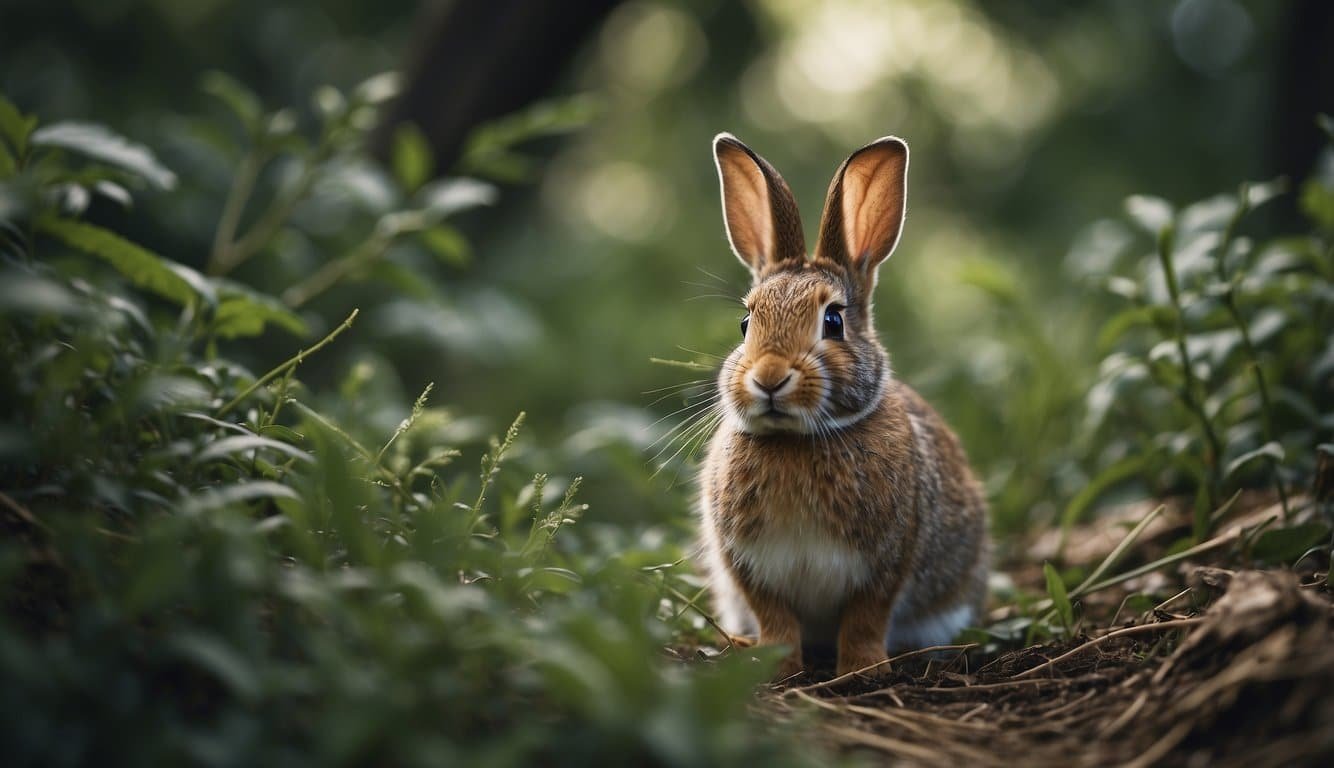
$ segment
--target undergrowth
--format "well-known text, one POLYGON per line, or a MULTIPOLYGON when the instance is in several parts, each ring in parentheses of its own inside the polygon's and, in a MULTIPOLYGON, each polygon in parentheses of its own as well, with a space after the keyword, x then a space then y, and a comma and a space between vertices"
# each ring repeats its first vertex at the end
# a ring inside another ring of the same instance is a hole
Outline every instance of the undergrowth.
MULTIPOLYGON (((426 184, 431 162, 410 130, 400 136, 389 197, 396 202, 314 270, 271 293, 224 276, 255 262, 282 258, 282 238, 321 197, 329 179, 356 162, 375 107, 392 93, 392 79, 376 78, 349 94, 321 88, 307 132, 289 109, 267 114, 243 87, 217 74, 206 81, 241 126, 240 160, 208 253, 172 260, 84 217, 108 201, 119 207, 172 188, 177 178, 151 151, 95 124, 42 124, 0 99, 0 367, 0 601, 0 739, 8 765, 148 764, 291 765, 587 764, 599 760, 646 764, 800 763, 804 755, 775 734, 759 739, 746 707, 770 665, 734 656, 692 670, 667 662, 661 650, 683 626, 680 580, 661 564, 677 552, 621 542, 599 548, 569 532, 580 519, 579 480, 520 469, 532 447, 520 437, 521 417, 477 456, 465 421, 432 402, 428 386, 391 431, 377 431, 356 414, 370 407, 372 370, 354 364, 335 391, 312 391, 299 375, 358 320, 355 309, 339 324, 300 309, 335 285, 361 279, 399 237, 419 236, 448 257, 464 250, 447 217, 494 196, 490 185, 466 178, 426 184), (288 334, 291 357, 265 373, 245 368, 245 340, 276 327, 288 334)), ((504 143, 566 125, 519 120, 482 143, 485 158, 506 158, 504 143)))
MULTIPOLYGON (((241 84, 214 74, 203 84, 227 112, 205 135, 233 165, 221 205, 208 211, 209 247, 167 258, 127 236, 137 202, 170 192, 181 180, 151 151, 98 124, 40 124, 0 98, 0 366, 0 677, 0 740, 9 765, 135 764, 590 764, 799 764, 818 760, 812 746, 760 725, 751 704, 778 657, 762 650, 703 654, 712 622, 677 542, 634 537, 609 525, 584 533, 578 479, 527 465, 541 450, 521 436, 521 417, 502 435, 481 445, 474 420, 434 403, 431 390, 386 409, 377 366, 353 362, 322 387, 305 385, 301 374, 340 344, 362 314, 327 299, 352 296, 371 276, 410 293, 429 281, 391 256, 408 240, 457 267, 470 253, 451 216, 497 197, 490 182, 437 175, 424 139, 410 126, 399 133, 389 172, 378 171, 359 151, 394 79, 380 76, 347 93, 321 88, 308 111, 267 110, 241 84), (259 336, 291 350, 286 360, 251 371, 259 336), (708 663, 678 664, 662 650, 676 643, 708 663)), ((1254 184, 1179 210, 1156 198, 1132 197, 1128 213, 1153 242, 1135 258, 1127 228, 1105 223, 1078 255, 1082 271, 1130 303, 1105 323, 1097 343, 1103 359, 1075 457, 1098 470, 1058 523, 1068 531, 1112 490, 1190 499, 1192 526, 1169 550, 1145 559, 1131 551, 1156 509, 1098 564, 1053 563, 1044 570, 1046 595, 1014 595, 1020 615, 970 634, 978 643, 1017 643, 1078 632, 1080 598, 1212 548, 1249 562, 1329 567, 1330 511, 1306 493, 1331 437, 1334 155, 1298 193, 1310 229, 1259 243, 1247 234, 1250 212, 1282 192, 1280 184, 1254 184), (1239 489, 1270 491, 1285 514, 1244 535, 1220 540, 1216 528, 1239 489)), ((512 181, 527 167, 513 145, 539 134, 572 130, 589 111, 580 105, 548 105, 480 131, 463 161, 472 172, 512 181)), ((1041 399, 1068 411, 1072 398, 1064 381, 1041 399)), ((1022 480, 1014 499, 1030 499, 1053 483, 1022 480)), ((1039 330, 1015 332, 1043 345, 1039 330)))
POLYGON ((1334 122, 1322 115, 1317 121, 1330 140, 1310 178, 1296 192, 1296 204, 1308 226, 1297 232, 1259 239, 1247 232, 1255 210, 1288 193, 1286 180, 1241 184, 1235 193, 1220 194, 1175 210, 1168 201, 1140 194, 1126 200, 1126 211, 1134 229, 1112 221, 1098 222, 1072 252, 1072 260, 1091 284, 1129 304, 1103 321, 1095 343, 1102 357, 1097 378, 1087 394, 1081 450, 1101 468, 1068 503, 1060 521, 1063 544, 1074 524, 1087 520, 1094 504, 1120 488, 1133 487, 1131 498, 1173 499, 1188 510, 1189 529, 1163 552, 1134 562, 1131 555, 1141 534, 1165 509, 1160 506, 1137 520, 1114 551, 1098 564, 1045 565, 1046 597, 1031 603, 1033 612, 991 628, 1009 639, 1070 635, 1076 623, 1074 606, 1081 597, 1204 555, 1232 565, 1294 567, 1322 571, 1322 581, 1330 583, 1334 514, 1317 472, 1334 457, 1334 336, 1329 335, 1334 305, 1334 122), (1264 490, 1280 511, 1243 529, 1221 532, 1242 490, 1264 490))

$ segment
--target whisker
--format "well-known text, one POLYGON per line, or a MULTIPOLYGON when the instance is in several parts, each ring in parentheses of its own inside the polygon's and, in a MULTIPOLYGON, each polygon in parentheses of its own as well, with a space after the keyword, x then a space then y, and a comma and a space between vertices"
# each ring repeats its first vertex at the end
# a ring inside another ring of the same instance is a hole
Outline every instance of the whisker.
POLYGON ((673 392, 668 392, 660 396, 651 402, 646 407, 650 408, 669 398, 679 395, 683 396, 688 403, 691 400, 702 396, 708 392, 704 385, 697 385, 697 388, 705 390, 694 393, 685 393, 684 390, 673 392))
POLYGON ((639 394, 648 395, 669 390, 679 389, 706 383, 710 383, 714 380, 710 378, 703 378, 694 380, 683 382, 643 391, 639 394))
MULTIPOLYGON (((677 425, 667 430, 649 445, 650 448, 679 430, 714 407, 719 406, 719 398, 716 396, 687 407, 694 412, 687 413, 677 425)), ((654 425, 662 421, 660 418, 654 425)))
POLYGON ((717 403, 721 396, 718 392, 696 400, 660 417, 646 427, 646 429, 650 429, 671 418, 678 415, 685 414, 682 418, 688 418, 695 414, 691 412, 705 406, 717 403))
MULTIPOLYGON (((656 477, 663 469, 675 462, 686 448, 714 430, 723 417, 720 412, 711 418, 706 418, 697 423, 687 438, 683 440, 675 452, 659 465, 651 477, 656 477)), ((656 461, 664 451, 660 451, 651 461, 656 461)), ((673 484, 679 477, 679 469, 673 480, 673 484)))
POLYGON ((728 356, 692 349, 679 344, 676 349, 694 354, 700 355, 718 360, 726 361, 728 356))
MULTIPOLYGON (((706 424, 713 418, 712 412, 704 412, 693 419, 678 426, 674 431, 681 430, 674 438, 670 440, 650 459, 648 463, 655 463, 665 453, 680 441, 681 448, 685 446, 701 425, 706 424)), ((679 454, 679 448, 663 465, 667 464, 679 454)), ((662 467, 660 466, 658 472, 662 467)))
POLYGON ((718 299, 724 301, 730 305, 738 300, 736 298, 728 295, 718 294, 699 294, 685 299, 682 301, 695 301, 703 299, 718 299))
POLYGON ((715 281, 725 288, 730 288, 732 284, 730 281, 708 270, 701 266, 696 266, 696 270, 715 281))
MULTIPOLYGON (((665 420, 682 413, 713 404, 721 395, 715 395, 707 399, 686 405, 661 417, 648 425, 645 429, 650 430, 665 420)), ((689 413, 686 418, 695 415, 689 413)))
POLYGON ((669 398, 680 396, 687 403, 716 390, 716 382, 712 379, 705 379, 661 388, 641 393, 647 396, 656 393, 662 393, 646 406, 650 408, 669 398))

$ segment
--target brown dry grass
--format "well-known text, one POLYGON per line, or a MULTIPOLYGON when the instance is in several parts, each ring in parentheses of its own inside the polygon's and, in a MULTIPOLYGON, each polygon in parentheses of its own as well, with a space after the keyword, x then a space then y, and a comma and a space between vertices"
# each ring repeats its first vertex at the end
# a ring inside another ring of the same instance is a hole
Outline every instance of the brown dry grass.
POLYGON ((886 684, 856 678, 833 684, 775 688, 762 698, 777 718, 793 720, 813 705, 825 714, 816 720, 815 735, 836 751, 868 752, 914 766, 1025 766, 1178 765, 1245 766, 1329 765, 1334 755, 1334 614, 1324 593, 1301 587, 1296 576, 1287 572, 1245 571, 1226 575, 1226 590, 1202 616, 1139 625, 1090 638, 1040 645, 988 656, 956 652, 950 660, 901 661, 886 684))
MULTIPOLYGON (((775 685, 761 695, 759 705, 777 722, 803 729, 833 751, 870 757, 876 762, 928 766, 1101 766, 1105 765, 1334 766, 1334 603, 1323 577, 1310 571, 1223 569, 1241 563, 1235 547, 1254 526, 1274 515, 1274 507, 1258 497, 1242 499, 1231 519, 1220 521, 1221 543, 1199 558, 1087 596, 1081 603, 1085 631, 1073 639, 985 652, 975 646, 954 646, 891 660, 891 671, 875 679, 859 675, 775 685), (1126 597, 1134 591, 1172 595, 1134 620, 1124 620, 1126 597)), ((1064 562, 1098 563, 1124 538, 1125 523, 1144 518, 1147 506, 1073 533, 1064 562)), ((1170 511, 1148 527, 1122 571, 1161 556, 1189 522, 1170 511)), ((1054 543, 1040 540, 1011 555, 1014 581, 1032 591, 1041 589, 1040 564, 1054 543)), ((1013 606, 993 611, 993 620, 1015 614, 1013 606)))

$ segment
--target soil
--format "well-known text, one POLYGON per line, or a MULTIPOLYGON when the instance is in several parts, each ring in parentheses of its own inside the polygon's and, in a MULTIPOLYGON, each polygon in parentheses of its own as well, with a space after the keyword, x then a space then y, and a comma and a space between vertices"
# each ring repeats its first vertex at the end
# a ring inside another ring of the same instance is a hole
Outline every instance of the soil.
MULTIPOLYGON (((1083 617, 1075 637, 1020 647, 955 647, 899 657, 879 677, 814 675, 777 684, 762 693, 760 703, 778 720, 804 729, 834 751, 872 757, 874 762, 929 766, 1277 766, 1334 766, 1334 604, 1324 580, 1329 564, 1305 562, 1306 571, 1243 568, 1238 547, 1218 546, 1200 560, 1183 562, 1088 596, 1079 606, 1083 617), (1129 595, 1168 595, 1138 616, 1126 616, 1129 595)), ((1125 536, 1125 522, 1143 518, 1148 509, 1140 507, 1071 533, 1063 562, 1081 559, 1096 564, 1125 536)), ((1143 535, 1118 572, 1158 557, 1190 527, 1185 513, 1169 510, 1143 535)), ((1008 573, 1022 592, 1044 593, 1040 564, 1052 542, 1036 541, 1013 553, 1008 573)), ((1230 525, 1219 525, 1226 544, 1241 542, 1244 532, 1277 509, 1258 498, 1241 500, 1230 525)), ((1013 607, 993 611, 992 621, 1017 614, 1013 607)))

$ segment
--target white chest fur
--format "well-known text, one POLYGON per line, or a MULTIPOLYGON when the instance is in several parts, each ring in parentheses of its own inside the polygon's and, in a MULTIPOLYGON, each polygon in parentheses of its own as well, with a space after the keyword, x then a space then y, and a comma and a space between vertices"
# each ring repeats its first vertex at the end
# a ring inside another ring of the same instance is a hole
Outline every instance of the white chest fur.
POLYGON ((733 542, 734 552, 740 562, 757 582, 785 600, 805 623, 836 618, 843 603, 857 588, 865 584, 870 575, 866 558, 860 553, 823 531, 784 526, 762 531, 757 537, 733 542))

